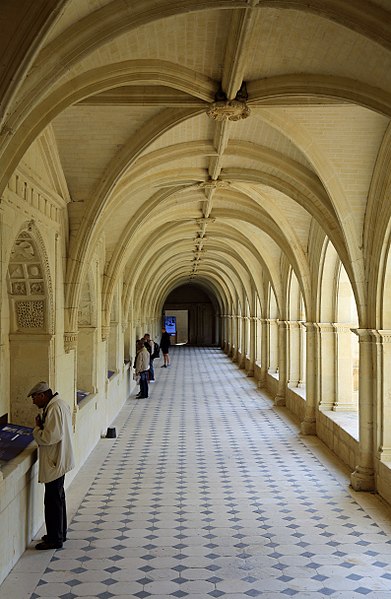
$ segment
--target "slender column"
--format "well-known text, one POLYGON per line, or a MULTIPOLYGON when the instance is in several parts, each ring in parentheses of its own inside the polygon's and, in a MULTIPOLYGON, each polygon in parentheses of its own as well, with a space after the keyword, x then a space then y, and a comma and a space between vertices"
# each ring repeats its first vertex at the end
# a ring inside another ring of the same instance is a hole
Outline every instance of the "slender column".
POLYGON ((246 372, 248 377, 253 377, 254 373, 256 357, 256 329, 257 319, 254 317, 249 317, 249 329, 250 327, 249 336, 249 363, 248 368, 246 372))
POLYGON ((262 352, 261 350, 262 346, 262 319, 258 317, 254 317, 255 325, 255 340, 254 357, 255 363, 261 362, 261 358, 262 352))
POLYGON ((305 323, 306 333, 306 397, 304 419, 301 423, 301 433, 304 435, 316 435, 316 405, 317 401, 316 392, 316 366, 317 362, 316 357, 316 332, 314 323, 307 322, 305 323))
POLYGON ((335 401, 335 378, 336 374, 335 369, 335 336, 336 334, 334 325, 330 323, 316 323, 318 354, 318 373, 319 377, 318 381, 319 385, 319 407, 323 410, 330 411, 333 409, 335 401))
POLYGON ((299 325, 299 375, 298 388, 305 388, 306 366, 306 356, 305 333, 305 328, 304 324, 300 320, 299 325))
POLYGON ((269 336, 268 334, 269 348, 269 363, 268 368, 269 372, 274 373, 278 372, 278 320, 274 319, 267 319, 268 324, 268 328, 269 336))
POLYGON ((269 344, 268 343, 268 323, 267 319, 260 319, 261 327, 261 369, 260 378, 258 382, 259 389, 266 385, 266 377, 268 369, 269 360, 268 351, 269 344))
POLYGON ((287 375, 287 330, 288 326, 286 321, 278 321, 278 364, 279 376, 277 394, 274 399, 274 405, 281 406, 285 406, 286 395, 287 375))
POLYGON ((228 327, 229 333, 228 337, 229 349, 228 356, 233 357, 234 334, 234 323, 233 316, 231 313, 228 317, 228 327))
POLYGON ((373 402, 374 396, 373 373, 372 357, 373 351, 373 339, 372 332, 367 329, 353 329, 359 338, 359 462, 351 476, 351 484, 355 491, 371 491, 375 489, 374 470, 374 417, 373 402))
POLYGON ((239 339, 239 316, 237 315, 233 315, 233 349, 232 358, 233 362, 237 362, 238 361, 239 339))
POLYGON ((376 459, 381 462, 386 463, 391 463, 391 429, 390 425, 391 419, 391 371, 390 367, 391 361, 391 330, 374 330, 372 332, 376 342, 375 369, 375 396, 376 416, 375 431, 376 437, 375 441, 376 453, 376 459))
POLYGON ((300 378, 300 323, 297 321, 286 321, 287 347, 287 384, 291 387, 298 387, 300 378))
POLYGON ((248 333, 247 329, 248 317, 246 316, 240 316, 240 325, 241 323, 240 329, 241 333, 240 340, 241 338, 240 349, 240 357, 239 368, 245 369, 246 361, 247 345, 248 333))
POLYGON ((334 324, 336 333, 336 386, 335 401, 332 409, 335 411, 357 411, 357 403, 353 399, 353 371, 351 327, 348 324, 334 324))

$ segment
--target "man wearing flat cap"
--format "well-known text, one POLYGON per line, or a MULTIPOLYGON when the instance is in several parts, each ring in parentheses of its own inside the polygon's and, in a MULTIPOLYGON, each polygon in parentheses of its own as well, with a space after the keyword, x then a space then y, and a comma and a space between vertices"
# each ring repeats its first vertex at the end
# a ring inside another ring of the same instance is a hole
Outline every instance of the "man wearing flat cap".
POLYGON ((40 381, 30 390, 28 397, 32 397, 33 402, 42 412, 35 420, 36 425, 33 430, 33 436, 38 445, 39 465, 38 481, 45 484, 44 505, 46 532, 41 542, 36 545, 36 549, 45 550, 61 548, 66 539, 67 521, 64 481, 66 472, 70 471, 75 466, 72 444, 72 425, 70 407, 59 397, 58 393, 53 393, 46 381, 40 381))

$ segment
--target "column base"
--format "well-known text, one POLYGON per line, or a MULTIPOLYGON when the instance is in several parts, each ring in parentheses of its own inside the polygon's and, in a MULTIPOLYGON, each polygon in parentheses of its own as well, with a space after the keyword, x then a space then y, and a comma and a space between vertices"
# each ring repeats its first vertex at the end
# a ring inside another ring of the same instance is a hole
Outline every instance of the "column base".
POLYGON ((285 396, 277 394, 274 398, 274 405, 277 406, 285 406, 286 404, 286 400, 285 396))
POLYGON ((375 491, 375 484, 374 469, 358 466, 357 466, 355 470, 351 475, 350 479, 352 488, 356 491, 375 491))
POLYGON ((316 420, 314 419, 310 419, 306 420, 306 419, 301 422, 300 428, 302 436, 303 435, 316 435, 316 420))
POLYGON ((248 377, 254 377, 254 370, 255 369, 251 368, 246 371, 247 378, 248 377))
POLYGON ((257 387, 260 388, 264 388, 266 384, 266 380, 264 378, 260 378, 262 379, 257 380, 257 387))

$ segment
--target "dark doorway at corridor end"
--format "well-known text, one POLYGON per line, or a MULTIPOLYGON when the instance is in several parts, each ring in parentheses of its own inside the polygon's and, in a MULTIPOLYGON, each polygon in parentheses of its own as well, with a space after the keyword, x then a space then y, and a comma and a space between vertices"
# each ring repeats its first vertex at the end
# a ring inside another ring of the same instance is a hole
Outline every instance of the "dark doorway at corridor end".
POLYGON ((168 296, 165 301, 163 308, 163 314, 168 315, 177 311, 187 311, 187 345, 198 346, 209 346, 218 345, 219 337, 218 305, 215 297, 207 290, 199 285, 189 284, 185 284, 174 289, 168 296))

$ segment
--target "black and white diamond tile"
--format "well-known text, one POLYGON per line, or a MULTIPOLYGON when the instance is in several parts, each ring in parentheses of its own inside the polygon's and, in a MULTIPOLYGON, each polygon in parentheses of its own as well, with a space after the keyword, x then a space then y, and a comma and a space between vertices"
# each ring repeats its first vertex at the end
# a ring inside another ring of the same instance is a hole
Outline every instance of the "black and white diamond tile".
POLYGON ((323 465, 273 407, 271 400, 260 393, 254 384, 218 349, 182 348, 173 350, 171 368, 160 370, 149 400, 132 400, 133 408, 70 525, 67 542, 62 550, 56 551, 30 599, 128 598, 245 599, 259 596, 263 599, 353 598, 391 599, 391 539, 355 501, 333 472, 323 465))

